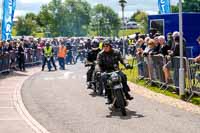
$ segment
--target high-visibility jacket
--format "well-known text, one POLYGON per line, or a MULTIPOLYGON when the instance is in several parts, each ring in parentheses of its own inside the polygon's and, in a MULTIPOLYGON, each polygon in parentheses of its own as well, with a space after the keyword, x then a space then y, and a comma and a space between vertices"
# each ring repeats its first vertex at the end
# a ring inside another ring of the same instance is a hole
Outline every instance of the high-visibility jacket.
POLYGON ((100 42, 99 45, 99 47, 102 51, 103 47, 103 42, 100 42))
POLYGON ((129 41, 128 39, 128 44, 130 45, 134 44, 134 40, 130 39, 129 41))
POLYGON ((58 52, 58 57, 61 58, 65 58, 67 51, 66 47, 64 47, 60 46, 58 52))
POLYGON ((53 56, 52 47, 49 47, 48 50, 46 46, 44 49, 44 53, 45 57, 52 57, 53 56))

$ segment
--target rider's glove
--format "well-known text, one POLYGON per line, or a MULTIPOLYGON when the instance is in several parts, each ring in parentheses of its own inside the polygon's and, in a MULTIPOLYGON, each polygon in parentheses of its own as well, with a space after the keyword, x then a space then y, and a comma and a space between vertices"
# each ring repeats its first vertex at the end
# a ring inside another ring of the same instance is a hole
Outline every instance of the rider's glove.
POLYGON ((131 69, 132 68, 130 64, 125 64, 125 68, 127 69, 131 69))

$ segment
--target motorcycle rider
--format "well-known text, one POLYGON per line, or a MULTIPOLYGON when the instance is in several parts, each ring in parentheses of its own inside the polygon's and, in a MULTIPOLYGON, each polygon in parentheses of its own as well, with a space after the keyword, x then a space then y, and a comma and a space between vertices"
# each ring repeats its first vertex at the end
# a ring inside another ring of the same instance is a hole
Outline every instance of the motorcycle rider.
MULTIPOLYGON (((94 63, 96 61, 98 53, 102 50, 99 48, 99 41, 97 39, 93 39, 95 40, 92 40, 91 45, 91 50, 88 52, 87 57, 87 63, 85 64, 90 63, 94 63)), ((87 77, 88 89, 90 89, 92 85, 91 83, 93 74, 95 69, 95 64, 91 66, 87 73, 87 77)))
POLYGON ((48 61, 48 65, 49 71, 51 71, 50 67, 51 69, 51 64, 50 63, 51 62, 53 65, 56 71, 57 69, 57 68, 55 64, 55 62, 53 56, 54 51, 52 47, 50 46, 50 42, 46 42, 46 45, 43 50, 44 58, 43 64, 42 67, 42 71, 44 71, 44 66, 45 68, 46 63, 48 60, 49 57, 50 59, 50 61, 49 63, 48 61))
MULTIPOLYGON (((120 52, 121 51, 116 50, 112 48, 111 43, 109 40, 105 40, 103 46, 103 50, 98 54, 97 61, 97 69, 100 69, 101 72, 109 72, 116 71, 116 69, 119 69, 119 62, 124 65, 127 69, 132 67, 128 64, 128 63, 122 56, 120 52)), ((121 76, 123 88, 124 93, 126 97, 126 99, 131 100, 134 98, 129 94, 130 89, 127 83, 127 79, 126 75, 122 72, 119 72, 120 77, 121 76)), ((108 102, 105 104, 112 104, 112 94, 111 90, 106 88, 106 86, 107 76, 102 76, 102 80, 104 84, 105 85, 103 85, 106 90, 107 95, 108 99, 108 102)))

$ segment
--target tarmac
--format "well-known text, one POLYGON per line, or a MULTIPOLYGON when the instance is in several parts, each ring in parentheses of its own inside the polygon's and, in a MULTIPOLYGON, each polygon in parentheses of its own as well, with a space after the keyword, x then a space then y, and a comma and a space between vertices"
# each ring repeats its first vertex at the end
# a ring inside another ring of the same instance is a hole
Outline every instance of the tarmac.
POLYGON ((33 68, 27 69, 27 72, 18 72, 20 71, 15 72, 11 72, 11 73, 6 75, 0 76, 0 133, 48 133, 38 122, 33 119, 26 109, 22 101, 21 94, 21 86, 22 88, 24 82, 32 75, 40 71, 41 70, 37 67, 33 68))
MULTIPOLYGON (((6 75, 0 76, 0 133, 49 133, 43 126, 30 115, 25 106, 22 100, 21 91, 23 87, 25 81, 29 79, 29 83, 30 81, 30 77, 35 74, 40 72, 41 71, 41 67, 33 67, 35 68, 31 68, 27 69, 27 72, 11 72, 10 74, 6 75)), ((134 93, 144 97, 158 101, 160 102, 158 103, 169 105, 192 113, 199 114, 200 110, 199 106, 197 106, 172 98, 155 93, 148 90, 143 87, 139 86, 129 83, 131 88, 138 88, 133 90, 134 93)))

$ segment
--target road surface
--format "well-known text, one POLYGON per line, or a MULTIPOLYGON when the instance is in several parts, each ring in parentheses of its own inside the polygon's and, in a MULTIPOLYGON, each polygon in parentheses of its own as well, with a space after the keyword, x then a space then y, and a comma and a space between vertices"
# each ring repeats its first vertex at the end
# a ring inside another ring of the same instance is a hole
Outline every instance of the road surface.
POLYGON ((128 116, 122 117, 120 112, 111 112, 105 104, 106 100, 102 97, 96 96, 93 95, 91 90, 87 90, 85 82, 86 78, 85 74, 87 70, 82 64, 71 66, 67 66, 67 70, 63 71, 49 72, 41 72, 33 76, 28 80, 27 80, 22 89, 22 96, 24 104, 32 116, 51 133, 200 133, 200 116, 192 113, 177 109, 173 107, 163 104, 157 102, 138 95, 134 95, 135 99, 129 103, 127 110, 128 112, 128 116))

